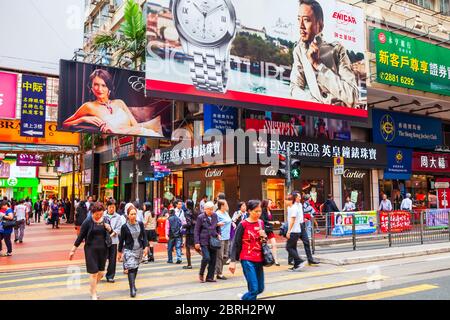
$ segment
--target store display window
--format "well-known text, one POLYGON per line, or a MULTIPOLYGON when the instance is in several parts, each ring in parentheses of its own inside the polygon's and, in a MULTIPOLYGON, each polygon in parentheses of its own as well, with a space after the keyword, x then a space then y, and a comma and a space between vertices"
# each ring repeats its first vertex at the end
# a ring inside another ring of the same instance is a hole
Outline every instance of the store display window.
POLYGON ((268 179, 264 181, 262 186, 263 194, 263 199, 272 199, 274 206, 273 210, 283 210, 284 208, 285 183, 285 179, 268 179))

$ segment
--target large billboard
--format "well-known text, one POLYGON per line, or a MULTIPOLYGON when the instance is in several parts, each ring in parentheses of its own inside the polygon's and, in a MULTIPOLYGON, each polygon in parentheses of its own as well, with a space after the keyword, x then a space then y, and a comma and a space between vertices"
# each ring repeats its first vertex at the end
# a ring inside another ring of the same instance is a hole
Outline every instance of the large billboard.
POLYGON ((17 74, 11 73, 0 72, 0 118, 7 118, 14 119, 16 115, 17 86, 17 81, 18 77, 17 74))
POLYGON ((200 102, 298 114, 325 114, 329 117, 367 119, 367 105, 365 51, 365 30, 363 9, 332 0, 292 0, 259 0, 256 5, 255 0, 154 0, 146 6, 148 39, 146 63, 146 84, 147 96, 200 102))
POLYGON ((61 60, 60 65, 59 107, 58 118, 58 130, 74 132, 82 132, 99 133, 115 135, 130 135, 157 138, 170 138, 172 129, 172 101, 166 100, 157 100, 145 97, 144 90, 144 73, 140 72, 78 62, 61 60))
POLYGON ((402 35, 380 29, 375 29, 375 47, 377 59, 377 81, 381 83, 444 95, 450 96, 450 61, 448 57, 450 50, 446 48, 402 35))

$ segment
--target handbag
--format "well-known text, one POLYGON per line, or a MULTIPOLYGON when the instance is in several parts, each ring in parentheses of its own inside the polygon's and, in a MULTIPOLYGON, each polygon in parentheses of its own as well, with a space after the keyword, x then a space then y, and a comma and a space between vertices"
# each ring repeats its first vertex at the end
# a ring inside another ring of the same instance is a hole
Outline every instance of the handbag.
POLYGON ((209 242, 211 248, 217 250, 221 249, 221 242, 218 238, 214 237, 211 236, 209 242))
MULTIPOLYGON (((264 260, 263 262, 263 266, 265 267, 269 267, 275 264, 275 260, 274 258, 271 250, 265 241, 263 241, 262 244, 262 251, 264 260)), ((260 226, 264 231, 264 223, 261 227, 261 223, 260 226)))
POLYGON ((17 223, 17 221, 15 217, 13 220, 9 220, 3 219, 2 224, 3 228, 11 228, 16 227, 17 223))

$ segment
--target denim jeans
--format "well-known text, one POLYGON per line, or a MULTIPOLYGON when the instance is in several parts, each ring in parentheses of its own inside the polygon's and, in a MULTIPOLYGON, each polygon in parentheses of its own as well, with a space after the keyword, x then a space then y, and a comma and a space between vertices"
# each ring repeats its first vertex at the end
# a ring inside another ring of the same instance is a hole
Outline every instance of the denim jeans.
POLYGON ((176 237, 178 238, 173 238, 169 239, 168 246, 168 262, 173 262, 173 257, 172 252, 173 254, 173 249, 175 246, 176 251, 176 255, 177 261, 181 261, 182 260, 181 256, 182 238, 180 237, 176 237))
POLYGON ((312 222, 311 220, 307 220, 306 222, 306 226, 308 238, 310 241, 312 237, 312 222))
POLYGON ((241 264, 243 269, 243 272, 247 282, 248 286, 248 292, 242 296, 242 300, 256 300, 258 294, 261 294, 264 290, 264 276, 263 263, 256 263, 251 261, 245 260, 241 260, 241 264))
POLYGON ((0 233, 0 253, 2 250, 2 240, 4 240, 7 248, 7 253, 12 253, 12 247, 11 238, 11 234, 0 233))

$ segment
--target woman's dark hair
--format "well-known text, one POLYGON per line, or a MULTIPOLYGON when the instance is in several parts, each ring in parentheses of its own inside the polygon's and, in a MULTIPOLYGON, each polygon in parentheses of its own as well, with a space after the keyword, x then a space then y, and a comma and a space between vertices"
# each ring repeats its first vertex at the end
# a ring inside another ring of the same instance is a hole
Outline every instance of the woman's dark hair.
POLYGON ((217 197, 217 199, 222 200, 226 200, 226 198, 225 193, 219 193, 217 197))
POLYGON ((222 207, 226 205, 226 201, 222 199, 219 199, 217 203, 218 210, 221 210, 222 207))
POLYGON ((101 202, 97 202, 92 205, 92 207, 91 212, 93 213, 101 211, 103 212, 105 209, 102 203, 101 202))
POLYGON ((145 209, 145 211, 152 211, 153 207, 152 209, 152 203, 148 202, 145 202, 143 205, 145 209))
POLYGON ((89 86, 91 90, 92 88, 92 83, 94 79, 94 78, 98 77, 104 81, 107 87, 110 91, 110 94, 112 94, 114 90, 113 78, 109 72, 105 70, 99 69, 97 69, 90 75, 89 80, 90 78, 90 82, 89 86))
POLYGON ((194 210, 194 204, 193 200, 189 199, 186 201, 186 205, 187 209, 191 211, 192 213, 194 210))
POLYGON ((133 203, 132 201, 133 206, 138 210, 142 210, 142 206, 138 201, 134 201, 133 203))
POLYGON ((78 207, 84 208, 88 209, 86 207, 86 202, 83 200, 79 202, 78 207))
POLYGON ((238 203, 237 211, 240 211, 242 206, 242 205, 247 204, 243 201, 242 201, 238 203))
POLYGON ((265 199, 261 202, 261 206, 263 210, 268 208, 269 202, 269 200, 265 199))
POLYGON ((261 201, 259 200, 249 200, 247 204, 247 207, 248 211, 252 211, 256 209, 257 207, 261 206, 261 201))
POLYGON ((115 205, 116 205, 116 201, 115 200, 111 198, 111 199, 108 200, 106 205, 108 206, 115 205))

